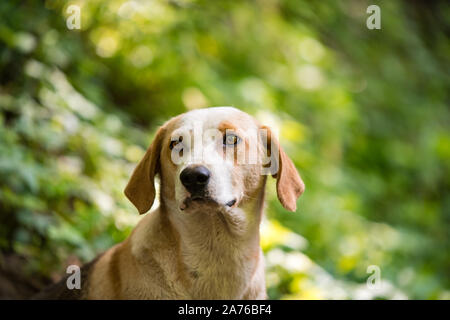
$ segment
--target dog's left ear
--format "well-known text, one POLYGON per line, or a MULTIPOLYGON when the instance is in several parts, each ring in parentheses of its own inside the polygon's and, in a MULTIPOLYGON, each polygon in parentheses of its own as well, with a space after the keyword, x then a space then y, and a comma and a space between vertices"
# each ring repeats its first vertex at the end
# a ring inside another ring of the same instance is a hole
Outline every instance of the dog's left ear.
POLYGON ((130 179, 124 191, 125 194, 138 210, 140 214, 146 213, 151 207, 155 198, 155 190, 154 179, 156 174, 159 169, 159 160, 162 143, 162 139, 164 135, 164 127, 161 127, 157 132, 153 141, 142 159, 134 170, 130 179))
POLYGON ((272 176, 277 179, 276 187, 277 189, 277 195, 280 202, 284 208, 290 211, 296 211, 296 201, 305 190, 305 186, 295 166, 289 156, 285 153, 278 140, 273 135, 269 127, 265 126, 261 126, 261 128, 265 133, 268 153, 270 156, 270 163, 271 167, 274 166, 275 171, 272 176))

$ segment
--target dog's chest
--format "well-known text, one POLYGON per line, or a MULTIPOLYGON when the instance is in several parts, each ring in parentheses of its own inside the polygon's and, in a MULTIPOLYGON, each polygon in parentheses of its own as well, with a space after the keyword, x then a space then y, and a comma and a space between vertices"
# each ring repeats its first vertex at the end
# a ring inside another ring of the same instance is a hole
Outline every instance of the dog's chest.
POLYGON ((203 251, 201 255, 186 256, 185 261, 188 267, 191 286, 188 290, 190 295, 193 299, 241 299, 249 285, 249 281, 255 269, 256 261, 249 258, 246 254, 235 249, 227 251, 216 250, 212 251, 203 251))

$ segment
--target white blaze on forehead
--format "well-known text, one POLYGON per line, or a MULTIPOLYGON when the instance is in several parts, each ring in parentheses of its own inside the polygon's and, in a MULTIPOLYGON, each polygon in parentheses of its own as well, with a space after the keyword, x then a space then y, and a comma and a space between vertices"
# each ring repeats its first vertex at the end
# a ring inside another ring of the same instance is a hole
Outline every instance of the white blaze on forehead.
POLYGON ((226 121, 233 122, 233 119, 243 118, 244 117, 250 120, 250 116, 243 112, 235 108, 231 107, 216 107, 212 108, 209 108, 193 110, 184 114, 180 121, 182 126, 187 125, 191 125, 195 120, 199 121, 203 124, 204 128, 218 128, 221 122, 226 121))
MULTIPOLYGON (((223 157, 223 153, 218 147, 218 139, 222 140, 222 133, 218 131, 220 124, 225 121, 235 125, 239 128, 238 122, 242 124, 244 120, 247 127, 240 129, 247 130, 256 126, 250 116, 239 110, 231 107, 215 107, 217 108, 202 109, 194 110, 184 114, 180 121, 178 128, 173 131, 175 135, 182 134, 187 136, 191 135, 193 142, 192 146, 184 137, 182 141, 190 146, 183 153, 184 162, 179 163, 177 173, 179 175, 183 169, 190 165, 203 165, 209 169, 211 173, 210 181, 208 187, 211 196, 221 203, 225 203, 234 199, 237 195, 233 195, 232 178, 233 163, 223 157)), ((176 191, 178 200, 181 200, 187 193, 178 178, 177 180, 176 191)))

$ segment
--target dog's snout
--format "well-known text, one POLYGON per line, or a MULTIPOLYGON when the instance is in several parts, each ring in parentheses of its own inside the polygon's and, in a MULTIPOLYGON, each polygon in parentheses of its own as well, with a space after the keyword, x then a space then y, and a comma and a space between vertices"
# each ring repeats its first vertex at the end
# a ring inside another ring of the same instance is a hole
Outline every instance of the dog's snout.
POLYGON ((186 188, 189 192, 194 193, 203 190, 208 183, 210 178, 210 171, 206 167, 202 166, 198 166, 192 167, 191 166, 186 168, 182 171, 180 175, 180 179, 182 183, 186 188))

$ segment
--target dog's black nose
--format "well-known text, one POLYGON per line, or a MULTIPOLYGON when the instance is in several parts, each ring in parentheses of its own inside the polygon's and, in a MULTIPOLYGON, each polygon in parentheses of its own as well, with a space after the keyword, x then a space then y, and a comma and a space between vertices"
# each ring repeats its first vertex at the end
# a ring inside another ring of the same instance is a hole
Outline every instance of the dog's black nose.
POLYGON ((193 167, 191 166, 186 168, 182 171, 180 175, 180 179, 182 183, 190 193, 195 193, 203 190, 208 183, 210 176, 210 171, 206 167, 202 166, 197 166, 193 167))

